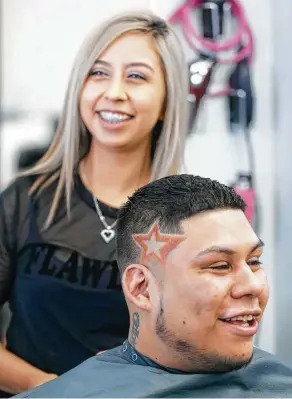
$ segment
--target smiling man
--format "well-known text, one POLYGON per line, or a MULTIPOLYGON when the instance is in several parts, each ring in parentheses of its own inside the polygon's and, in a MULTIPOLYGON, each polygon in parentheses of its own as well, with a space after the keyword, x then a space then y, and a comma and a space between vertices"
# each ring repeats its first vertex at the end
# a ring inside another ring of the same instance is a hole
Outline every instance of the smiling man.
POLYGON ((274 356, 253 346, 253 341, 268 300, 268 285, 261 261, 263 243, 255 233, 244 214, 245 205, 242 199, 230 188, 212 180, 191 175, 169 176, 137 190, 121 210, 118 224, 117 253, 124 291, 130 313, 131 323, 129 338, 122 346, 97 356, 55 380, 18 397, 235 397, 292 397, 292 370, 274 356))

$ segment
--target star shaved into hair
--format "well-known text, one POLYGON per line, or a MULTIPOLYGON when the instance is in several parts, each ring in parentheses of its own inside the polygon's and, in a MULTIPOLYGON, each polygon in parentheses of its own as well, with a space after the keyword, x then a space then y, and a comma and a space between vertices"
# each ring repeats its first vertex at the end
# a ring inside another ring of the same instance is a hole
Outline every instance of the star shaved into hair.
POLYGON ((164 263, 169 253, 179 244, 186 238, 182 235, 172 234, 164 234, 160 232, 157 222, 155 222, 151 227, 147 234, 137 234, 133 235, 133 238, 136 243, 141 249, 141 257, 140 262, 143 263, 154 259, 160 262, 160 263, 164 263))

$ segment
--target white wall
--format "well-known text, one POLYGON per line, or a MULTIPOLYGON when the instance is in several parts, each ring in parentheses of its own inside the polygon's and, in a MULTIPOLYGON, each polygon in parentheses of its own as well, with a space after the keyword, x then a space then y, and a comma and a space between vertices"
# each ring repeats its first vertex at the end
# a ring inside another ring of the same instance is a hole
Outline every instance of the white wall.
MULTIPOLYGON (((138 8, 150 8, 162 16, 167 18, 180 2, 176 0, 109 0, 102 2, 98 0, 3 0, 3 15, 2 88, 2 102, 4 110, 17 109, 30 116, 30 121, 12 122, 2 129, 1 150, 1 166, 2 180, 7 180, 12 172, 11 161, 14 149, 21 143, 42 140, 40 130, 45 134, 45 120, 47 113, 58 111, 61 107, 72 61, 81 42, 90 29, 102 19, 117 11, 138 8)), ((274 176, 274 148, 273 75, 274 71, 272 45, 273 27, 272 22, 273 4, 272 0, 242 0, 256 39, 256 58, 253 75, 257 100, 256 122, 252 131, 252 135, 256 156, 256 172, 259 197, 262 210, 261 238, 266 242, 264 266, 270 279, 271 297, 262 328, 266 332, 260 336, 260 346, 270 352, 275 352, 274 299, 274 176)), ((224 99, 207 100, 200 116, 199 131, 190 138, 186 152, 186 164, 188 172, 215 178, 225 183, 230 183, 234 178, 238 168, 245 169, 244 156, 235 147, 227 130, 224 99)), ((215 78, 214 85, 220 85, 225 72, 221 70, 215 78)))
POLYGON ((17 106, 25 110, 42 111, 59 111, 63 101, 63 97, 72 63, 76 53, 86 34, 99 22, 113 13, 123 10, 148 7, 149 0, 125 0, 121 1, 113 0, 51 0, 47 1, 37 0, 3 0, 3 49, 4 77, 2 86, 3 94, 2 101, 4 106, 17 106))
POLYGON ((291 365, 292 363, 292 342, 291 338, 292 324, 292 318, 286 315, 291 315, 292 303, 292 298, 291 283, 292 279, 291 244, 292 218, 291 208, 292 188, 292 159, 291 155, 292 141, 291 129, 292 123, 291 103, 292 83, 291 67, 292 59, 291 44, 292 26, 291 22, 292 4, 291 0, 277 0, 277 6, 273 18, 276 29, 274 38, 275 44, 275 59, 277 60, 275 70, 275 85, 277 86, 275 104, 277 109, 277 115, 276 162, 275 184, 276 206, 276 216, 275 277, 275 284, 277 296, 275 316, 277 330, 276 339, 277 355, 291 365))

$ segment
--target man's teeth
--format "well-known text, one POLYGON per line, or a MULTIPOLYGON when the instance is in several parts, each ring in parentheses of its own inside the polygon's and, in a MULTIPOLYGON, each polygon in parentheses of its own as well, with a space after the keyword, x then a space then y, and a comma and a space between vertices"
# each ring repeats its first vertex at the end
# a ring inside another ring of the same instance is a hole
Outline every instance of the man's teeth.
POLYGON ((101 112, 99 112, 99 114, 103 120, 109 123, 119 123, 119 122, 127 120, 131 118, 131 116, 124 114, 111 112, 103 111, 101 112))
POLYGON ((226 321, 242 321, 246 322, 251 321, 255 318, 254 317, 253 315, 246 315, 242 316, 239 316, 231 318, 228 318, 224 320, 226 321))

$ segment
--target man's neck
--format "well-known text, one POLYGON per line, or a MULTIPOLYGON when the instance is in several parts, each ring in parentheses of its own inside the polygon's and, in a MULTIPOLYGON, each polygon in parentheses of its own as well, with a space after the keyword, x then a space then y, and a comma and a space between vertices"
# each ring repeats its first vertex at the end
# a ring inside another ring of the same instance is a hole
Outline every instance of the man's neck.
POLYGON ((146 143, 137 148, 134 148, 130 151, 107 148, 100 146, 93 140, 88 156, 85 159, 81 168, 81 175, 88 189, 99 199, 113 206, 119 207, 136 189, 148 183, 150 179, 151 170, 150 145, 146 143))
POLYGON ((156 334, 150 333, 151 328, 140 329, 137 342, 133 345, 130 333, 128 339, 134 350, 155 363, 162 368, 175 370, 181 373, 190 373, 195 374, 220 372, 221 373, 234 371, 246 366, 252 361, 252 356, 248 359, 244 360, 240 359, 235 359, 234 361, 223 355, 221 356, 217 353, 210 353, 199 350, 180 347, 180 350, 175 349, 158 338, 156 334))
POLYGON ((162 342, 155 336, 150 336, 148 329, 148 334, 144 334, 143 331, 140 331, 138 340, 136 344, 134 344, 131 338, 131 334, 129 335, 128 340, 130 344, 137 352, 153 361, 162 367, 176 369, 182 372, 186 372, 189 370, 183 367, 183 360, 179 356, 175 356, 172 352, 169 347, 162 342))

